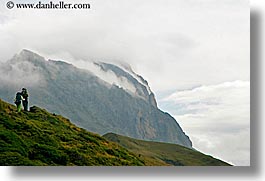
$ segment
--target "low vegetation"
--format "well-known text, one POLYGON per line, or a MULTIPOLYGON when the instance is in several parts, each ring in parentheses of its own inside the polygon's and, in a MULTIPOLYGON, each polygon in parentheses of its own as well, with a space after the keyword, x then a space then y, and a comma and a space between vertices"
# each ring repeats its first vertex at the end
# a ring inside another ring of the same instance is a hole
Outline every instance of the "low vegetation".
POLYGON ((195 150, 178 145, 165 143, 144 141, 138 140, 123 136, 111 133, 102 136, 95 134, 89 132, 72 124, 69 120, 59 115, 52 114, 43 109, 36 107, 31 107, 30 112, 16 112, 16 107, 3 101, 0 98, 0 165, 47 166, 53 165, 80 166, 95 166, 99 165, 110 166, 118 166, 125 165, 132 166, 155 165, 169 165, 180 166, 203 165, 209 166, 213 165, 220 166, 225 166, 229 164, 201 153, 195 150))
POLYGON ((0 100, 0 165, 52 165, 80 165, 78 166, 103 165, 109 166, 114 165, 144 165, 144 162, 130 152, 115 143, 111 142, 96 134, 91 133, 74 125, 67 119, 59 115, 51 114, 44 110, 37 107, 32 107, 30 112, 24 112, 16 113, 16 107, 0 100))
POLYGON ((163 165, 184 166, 228 166, 230 165, 222 161, 201 153, 193 149, 174 144, 165 143, 159 142, 155 142, 139 140, 119 135, 111 133, 104 135, 103 137, 109 140, 117 143, 121 146, 127 149, 135 154, 144 161, 146 165, 163 165))

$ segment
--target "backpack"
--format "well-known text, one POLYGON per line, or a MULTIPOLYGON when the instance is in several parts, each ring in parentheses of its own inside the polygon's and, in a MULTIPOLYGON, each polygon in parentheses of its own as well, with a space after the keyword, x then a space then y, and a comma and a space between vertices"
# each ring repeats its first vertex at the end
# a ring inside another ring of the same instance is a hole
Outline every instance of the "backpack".
POLYGON ((21 103, 22 98, 21 93, 17 93, 15 99, 15 103, 17 104, 21 103))

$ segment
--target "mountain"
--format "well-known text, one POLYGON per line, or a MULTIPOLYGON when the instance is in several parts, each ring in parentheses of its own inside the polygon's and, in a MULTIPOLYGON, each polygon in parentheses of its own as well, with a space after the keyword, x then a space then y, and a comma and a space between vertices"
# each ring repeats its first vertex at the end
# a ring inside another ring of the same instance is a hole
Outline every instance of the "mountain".
POLYGON ((59 115, 51 114, 44 110, 37 107, 32 107, 30 112, 23 112, 17 113, 15 106, 3 102, 0 98, 0 165, 22 165, 26 166, 49 165, 76 165, 80 166, 84 165, 88 166, 93 165, 138 165, 138 166, 146 164, 133 154, 115 143, 111 142, 96 134, 91 133, 74 125, 67 119, 59 115))
POLYGON ((28 88, 30 96, 30 104, 45 108, 49 111, 66 116, 76 125, 85 129, 102 135, 111 132, 139 139, 180 144, 181 145, 191 148, 192 144, 189 138, 183 131, 175 119, 170 115, 162 111, 157 107, 155 97, 146 80, 132 71, 129 65, 116 65, 108 63, 98 62, 89 62, 86 69, 81 69, 63 61, 47 60, 39 55, 27 50, 23 50, 8 61, 0 65, 0 96, 6 101, 12 103, 15 93, 23 87, 28 88))
POLYGON ((174 144, 147 141, 139 140, 119 135, 112 133, 107 134, 102 136, 110 141, 118 143, 121 146, 136 154, 139 158, 143 159, 146 165, 164 165, 185 166, 232 166, 227 163, 220 160, 214 158, 208 155, 203 154, 193 149, 174 144))

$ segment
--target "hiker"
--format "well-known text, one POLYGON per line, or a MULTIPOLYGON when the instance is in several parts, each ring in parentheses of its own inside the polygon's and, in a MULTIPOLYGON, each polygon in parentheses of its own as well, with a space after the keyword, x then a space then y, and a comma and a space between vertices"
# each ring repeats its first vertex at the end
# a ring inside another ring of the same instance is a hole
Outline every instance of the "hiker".
POLYGON ((17 92, 16 95, 15 99, 15 103, 17 107, 17 112, 21 112, 22 106, 22 102, 24 99, 21 92, 17 92))
POLYGON ((24 111, 28 111, 28 96, 29 96, 26 88, 22 88, 22 93, 21 91, 22 96, 24 99, 22 102, 24 110, 24 111))

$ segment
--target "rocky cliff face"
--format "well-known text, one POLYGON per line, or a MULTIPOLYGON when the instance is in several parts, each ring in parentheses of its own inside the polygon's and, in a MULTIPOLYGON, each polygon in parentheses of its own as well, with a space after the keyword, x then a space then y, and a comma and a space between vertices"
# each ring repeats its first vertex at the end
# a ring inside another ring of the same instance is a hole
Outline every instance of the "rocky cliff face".
POLYGON ((0 97, 12 103, 15 92, 23 87, 27 87, 30 94, 30 103, 47 109, 52 112, 66 116, 74 123, 90 131, 102 134, 112 132, 140 139, 180 144, 187 147, 192 147, 191 142, 174 118, 168 114, 163 112, 157 108, 155 97, 148 84, 142 77, 133 72, 129 66, 120 66, 112 64, 100 62, 93 62, 93 70, 80 69, 72 65, 62 61, 46 60, 42 57, 34 53, 24 49, 22 52, 0 66, 1 74, 5 75, 0 77, 0 97))

